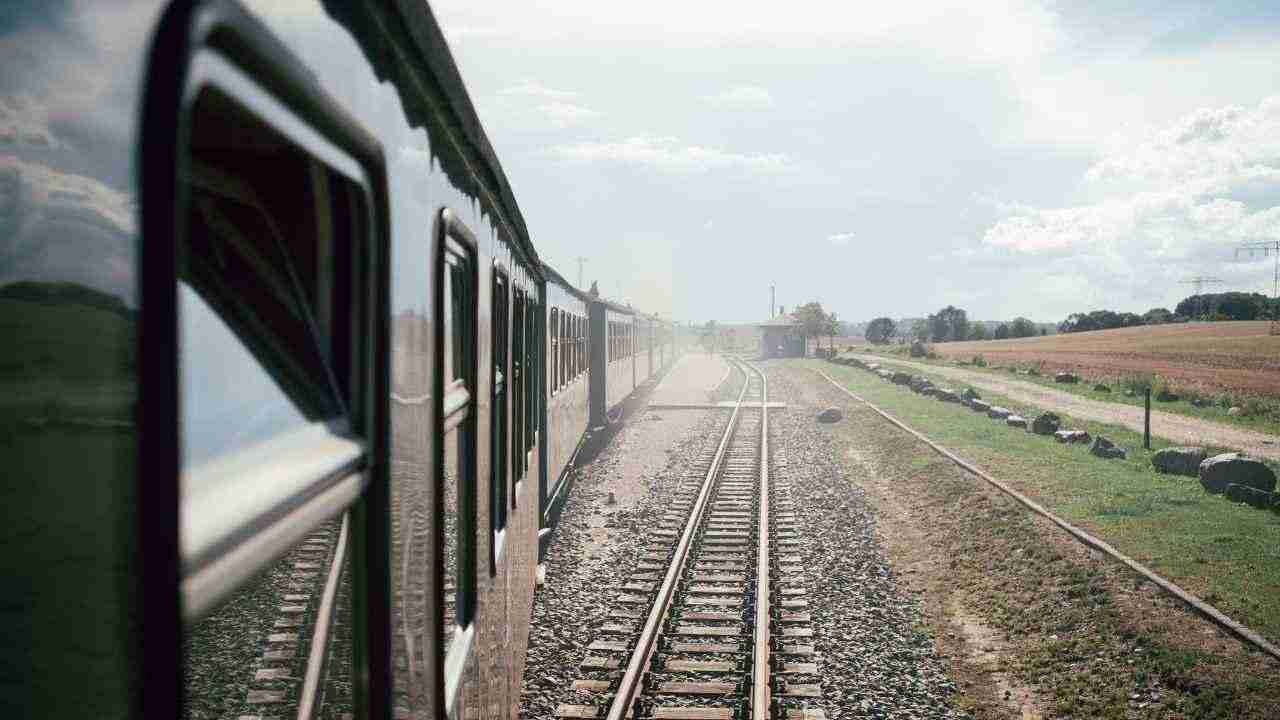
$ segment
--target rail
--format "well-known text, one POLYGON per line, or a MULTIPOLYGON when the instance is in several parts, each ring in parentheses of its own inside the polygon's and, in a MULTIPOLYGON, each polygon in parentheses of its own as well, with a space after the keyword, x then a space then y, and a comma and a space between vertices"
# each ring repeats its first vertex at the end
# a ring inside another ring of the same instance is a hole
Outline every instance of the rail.
POLYGON ((693 538, 705 512, 708 499, 741 413, 750 383, 747 373, 743 368, 744 382, 731 416, 718 445, 715 455, 703 481, 697 499, 684 528, 654 603, 648 615, 606 715, 606 720, 623 720, 629 714, 645 672, 676 588, 683 573, 693 538))

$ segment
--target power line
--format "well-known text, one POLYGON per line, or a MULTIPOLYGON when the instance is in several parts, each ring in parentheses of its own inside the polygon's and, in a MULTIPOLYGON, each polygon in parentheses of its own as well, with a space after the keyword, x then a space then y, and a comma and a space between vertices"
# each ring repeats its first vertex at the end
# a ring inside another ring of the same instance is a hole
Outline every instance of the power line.
POLYGON ((1213 277, 1200 275, 1180 281, 1180 284, 1190 284, 1194 285, 1194 294, 1200 307, 1200 319, 1205 320, 1209 319, 1211 313, 1210 309, 1206 307, 1203 295, 1203 289, 1206 284, 1220 284, 1224 281, 1213 277))
POLYGON ((1275 256, 1275 263, 1273 291, 1270 312, 1271 319, 1269 335, 1280 335, 1280 282, 1280 240, 1268 240, 1266 241, 1254 241, 1243 243, 1236 250, 1237 259, 1242 252, 1247 254, 1251 257, 1261 253, 1263 257, 1275 256))

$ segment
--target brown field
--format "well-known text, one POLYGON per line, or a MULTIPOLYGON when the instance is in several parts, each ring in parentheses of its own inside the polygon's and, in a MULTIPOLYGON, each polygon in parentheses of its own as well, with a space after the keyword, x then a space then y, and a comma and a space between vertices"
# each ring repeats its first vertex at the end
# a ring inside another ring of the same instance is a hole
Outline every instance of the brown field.
POLYGON ((1269 336, 1269 321, 1238 321, 1234 322, 1196 323, 1150 326, 1009 340, 945 343, 933 344, 934 351, 947 358, 969 360, 980 353, 988 364, 997 365, 1043 363, 1044 371, 1070 370, 1088 378, 1117 378, 1140 373, 1153 373, 1173 387, 1202 392, 1244 392, 1280 397, 1280 336, 1269 336))

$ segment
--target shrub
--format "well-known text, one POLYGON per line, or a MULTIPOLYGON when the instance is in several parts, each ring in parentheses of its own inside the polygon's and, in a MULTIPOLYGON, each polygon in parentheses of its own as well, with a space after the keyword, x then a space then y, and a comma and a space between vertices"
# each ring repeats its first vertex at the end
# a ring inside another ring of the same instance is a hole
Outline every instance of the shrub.
POLYGON ((926 357, 931 352, 931 348, 923 342, 916 340, 911 344, 909 353, 911 357, 916 358, 926 357))
POLYGON ((976 367, 987 367, 987 364, 983 356, 980 354, 974 356, 972 361, 972 365, 976 367))
POLYGON ((1157 377, 1150 373, 1137 373, 1123 376, 1119 384, 1126 389, 1131 390, 1136 394, 1140 395, 1144 393, 1149 389, 1155 391, 1157 383, 1157 377))

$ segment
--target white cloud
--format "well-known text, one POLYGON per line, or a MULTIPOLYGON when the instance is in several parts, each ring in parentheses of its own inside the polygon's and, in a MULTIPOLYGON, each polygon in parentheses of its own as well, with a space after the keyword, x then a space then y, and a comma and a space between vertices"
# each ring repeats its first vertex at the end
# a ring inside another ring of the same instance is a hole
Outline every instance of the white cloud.
POLYGON ((1170 291, 1153 287, 1185 275, 1206 271, 1224 276, 1235 289, 1257 290, 1266 276, 1264 263, 1235 262, 1235 249, 1241 241, 1280 238, 1280 98, 1267 98, 1251 109, 1232 106, 1198 110, 1150 133, 1146 139, 1126 148, 1117 148, 1093 164, 1082 177, 1084 192, 1098 200, 1061 208, 1041 208, 987 201, 1008 214, 986 230, 981 241, 986 249, 979 261, 993 263, 1016 261, 1020 272, 1042 277, 1059 275, 1057 283, 1037 287, 1041 295, 1069 285, 1075 297, 1114 307, 1135 296, 1137 286, 1149 287, 1144 298, 1170 291))
POLYGON ((527 79, 516 85, 509 86, 498 91, 498 95, 510 97, 530 97, 561 101, 568 100, 578 97, 578 92, 550 88, 534 80, 527 79))
POLYGON ((650 167, 664 172, 679 173, 700 173, 715 170, 736 170, 756 174, 773 174, 791 169, 791 160, 784 154, 751 154, 737 153, 712 147, 682 144, 676 137, 637 136, 618 142, 585 142, 553 146, 549 150, 550 154, 565 161, 590 163, 609 162, 650 167))
POLYGON ((551 124, 559 128, 565 128, 582 124, 599 117, 602 113, 580 105, 562 102, 554 102, 538 105, 537 111, 543 115, 551 124))
POLYGON ((0 97, 0 148, 9 145, 50 148, 63 145, 54 136, 48 126, 47 109, 31 97, 21 96, 0 97))
POLYGON ((715 107, 732 110, 758 110, 771 108, 774 104, 774 99, 767 89, 757 86, 741 85, 704 98, 708 103, 715 107))
POLYGON ((835 233, 827 237, 828 242, 836 246, 847 246, 854 238, 854 233, 851 232, 835 233))

